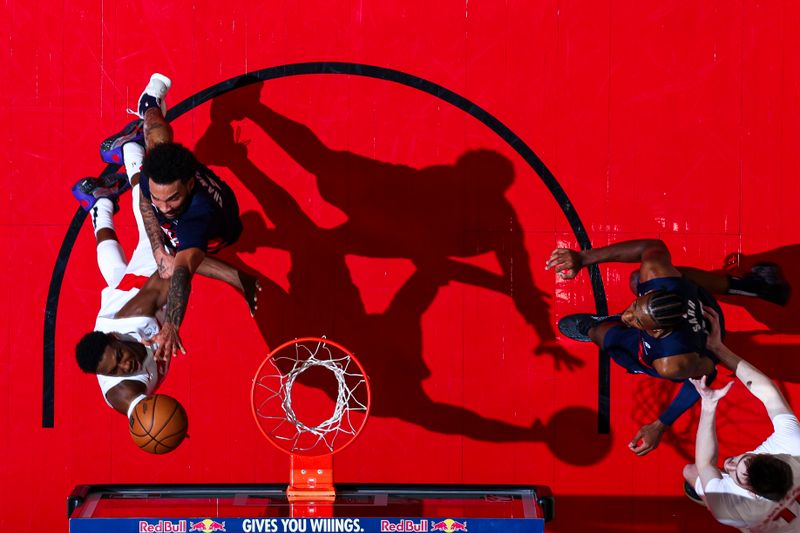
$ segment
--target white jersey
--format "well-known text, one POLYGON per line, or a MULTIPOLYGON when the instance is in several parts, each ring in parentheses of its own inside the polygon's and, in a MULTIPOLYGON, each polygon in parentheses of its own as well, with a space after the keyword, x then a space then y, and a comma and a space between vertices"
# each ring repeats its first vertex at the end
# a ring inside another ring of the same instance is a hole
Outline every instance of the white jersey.
MULTIPOLYGON (((147 355, 140 371, 134 374, 126 376, 108 376, 97 374, 97 378, 105 401, 111 406, 106 396, 109 390, 124 381, 137 381, 143 383, 146 388, 146 395, 151 395, 156 391, 166 376, 169 366, 169 359, 164 362, 155 362, 153 355, 156 350, 152 347, 146 347, 147 355)), ((105 317, 101 314, 97 319, 95 326, 95 331, 114 332, 127 336, 136 341, 140 341, 150 338, 159 331, 158 321, 153 317, 130 317, 117 319, 112 317, 105 317)), ((118 292, 132 292, 128 299, 132 298, 139 289, 133 289, 129 291, 113 291, 118 292)), ((113 295, 115 303, 120 299, 118 295, 113 295)))
POLYGON ((783 460, 791 466, 793 475, 793 485, 784 498, 777 502, 759 496, 737 485, 727 473, 722 473, 722 479, 711 479, 703 490, 699 477, 695 485, 696 492, 701 495, 705 494, 705 501, 717 520, 723 524, 740 528, 743 532, 762 533, 784 533, 800 531, 800 423, 794 414, 780 414, 773 418, 774 433, 752 453, 769 453, 783 460))
MULTIPOLYGON (((151 246, 144 227, 139 207, 140 192, 138 184, 132 191, 132 204, 139 235, 139 240, 129 262, 125 259, 125 255, 119 242, 115 240, 108 240, 98 243, 97 248, 98 265, 108 285, 101 293, 101 304, 94 330, 107 333, 114 332, 127 336, 139 342, 155 335, 160 330, 158 320, 153 317, 141 317, 115 318, 117 312, 138 293, 140 288, 157 269, 151 246)), ((124 381, 137 381, 145 384, 147 396, 151 394, 158 388, 166 375, 169 363, 156 363, 153 357, 154 349, 147 347, 147 355, 139 372, 129 376, 111 376, 97 375, 103 397, 110 406, 106 395, 110 389, 124 381)))

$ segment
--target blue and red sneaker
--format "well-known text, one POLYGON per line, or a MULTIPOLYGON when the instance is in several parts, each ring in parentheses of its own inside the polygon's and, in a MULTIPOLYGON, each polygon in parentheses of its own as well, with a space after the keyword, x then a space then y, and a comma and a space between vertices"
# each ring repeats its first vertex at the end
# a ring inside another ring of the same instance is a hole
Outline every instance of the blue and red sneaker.
POLYGON ((124 164, 122 148, 124 144, 131 142, 137 142, 144 145, 143 120, 138 119, 129 123, 119 132, 109 137, 102 142, 100 146, 100 154, 101 158, 105 163, 114 164, 124 164))
POLYGON ((84 210, 88 212, 100 198, 109 198, 114 204, 114 212, 116 213, 119 209, 117 198, 131 188, 130 184, 125 174, 107 174, 98 178, 92 177, 87 177, 80 180, 72 187, 71 192, 79 202, 84 210))

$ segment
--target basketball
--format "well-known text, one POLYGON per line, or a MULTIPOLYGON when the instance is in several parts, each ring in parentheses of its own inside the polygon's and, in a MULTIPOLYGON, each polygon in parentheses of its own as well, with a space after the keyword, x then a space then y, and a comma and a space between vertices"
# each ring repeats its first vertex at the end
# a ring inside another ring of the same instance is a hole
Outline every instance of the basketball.
POLYGON ((165 454, 177 448, 185 437, 188 429, 188 420, 185 410, 179 402, 170 396, 159 394, 145 398, 137 404, 129 420, 129 426, 130 434, 135 444, 144 451, 155 454, 165 454))

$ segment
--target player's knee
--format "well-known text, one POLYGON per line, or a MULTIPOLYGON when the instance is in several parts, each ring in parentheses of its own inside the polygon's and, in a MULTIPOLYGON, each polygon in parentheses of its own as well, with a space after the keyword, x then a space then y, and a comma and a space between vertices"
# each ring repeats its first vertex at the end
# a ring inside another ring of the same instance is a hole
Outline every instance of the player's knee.
POLYGON ((693 486, 698 476, 698 472, 697 468, 695 464, 686 464, 683 469, 683 478, 693 486))
POLYGON ((695 354, 684 354, 657 359, 653 362, 653 366, 660 376, 672 380, 682 380, 690 378, 694 378, 698 379, 713 370, 713 361, 710 370, 702 359, 710 360, 707 358, 702 358, 695 354))
POLYGON ((621 324, 621 322, 613 321, 609 322, 604 322, 594 327, 589 330, 588 335, 593 343, 602 349, 604 346, 604 341, 606 334, 608 330, 616 326, 621 324))
POLYGON ((640 271, 641 270, 637 269, 630 273, 629 282, 629 287, 631 291, 634 295, 638 296, 638 286, 640 278, 640 271))
POLYGON ((158 145, 172 142, 172 136, 170 131, 166 128, 157 128, 159 129, 154 129, 148 132, 145 138, 146 146, 150 149, 158 145))
POLYGON ((695 372, 693 367, 681 365, 668 365, 657 371, 661 377, 673 380, 682 380, 695 377, 695 372))

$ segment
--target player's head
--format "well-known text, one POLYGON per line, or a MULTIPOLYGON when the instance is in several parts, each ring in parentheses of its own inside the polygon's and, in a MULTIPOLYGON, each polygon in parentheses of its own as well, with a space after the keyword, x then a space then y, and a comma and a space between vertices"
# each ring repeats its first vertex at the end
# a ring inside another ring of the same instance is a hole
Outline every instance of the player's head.
POLYGON ((131 375, 141 368, 145 353, 144 346, 134 341, 125 341, 120 339, 114 334, 93 331, 85 335, 76 346, 76 359, 79 366, 84 372, 112 376, 120 376, 131 375))
POLYGON ((174 219, 183 211, 189 200, 190 195, 195 183, 195 178, 199 165, 195 157, 189 149, 177 143, 161 143, 150 149, 143 161, 142 168, 142 173, 148 177, 151 199, 154 206, 167 218, 174 219))
POLYGON ((745 453, 725 460, 724 469, 737 485, 765 498, 775 501, 781 500, 791 488, 793 481, 793 474, 790 465, 774 455, 766 454, 745 453))
POLYGON ((86 373, 97 373, 97 368, 105 350, 109 344, 110 338, 108 334, 97 331, 93 331, 83 336, 76 346, 76 359, 79 367, 86 373))
POLYGON ((656 336, 668 333, 677 327, 684 319, 686 311, 686 302, 679 294, 664 290, 655 290, 638 297, 622 314, 622 321, 628 326, 648 332, 656 336))

